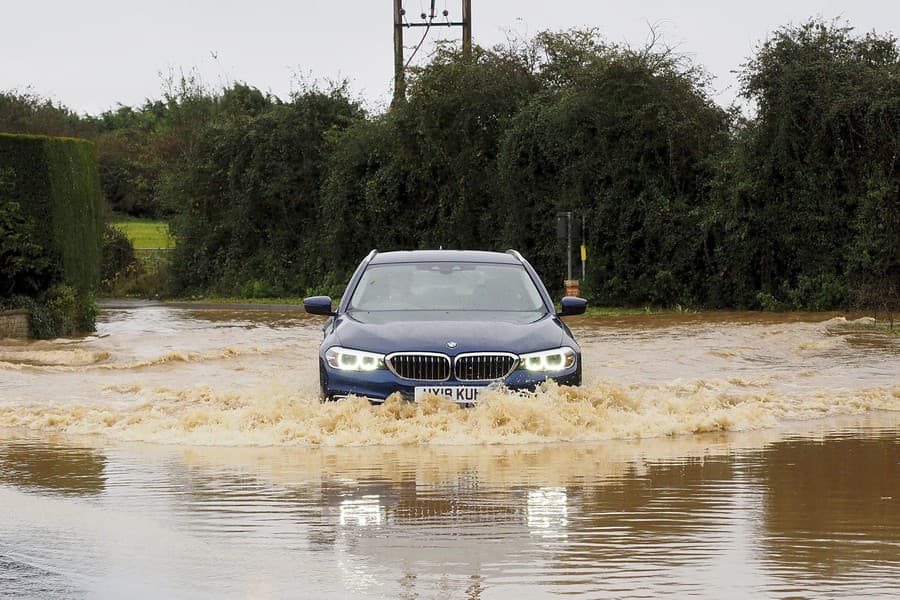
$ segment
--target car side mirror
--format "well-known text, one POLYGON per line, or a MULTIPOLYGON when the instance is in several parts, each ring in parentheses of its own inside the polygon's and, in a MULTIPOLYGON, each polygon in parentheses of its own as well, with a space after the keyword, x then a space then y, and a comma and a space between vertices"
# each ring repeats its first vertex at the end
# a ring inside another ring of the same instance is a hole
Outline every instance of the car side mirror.
POLYGON ((584 314, 587 306, 587 300, 577 297, 567 296, 562 298, 561 303, 561 310, 556 316, 571 316, 584 314))
POLYGON ((332 316, 336 315, 332 308, 332 299, 328 296, 314 296, 303 299, 303 304, 307 313, 318 315, 332 316))

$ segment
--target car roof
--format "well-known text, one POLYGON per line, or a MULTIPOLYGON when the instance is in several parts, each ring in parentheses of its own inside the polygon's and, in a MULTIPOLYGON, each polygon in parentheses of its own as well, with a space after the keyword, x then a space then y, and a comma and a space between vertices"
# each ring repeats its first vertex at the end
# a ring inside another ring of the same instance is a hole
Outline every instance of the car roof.
POLYGON ((522 264, 517 257, 510 253, 483 251, 455 250, 416 250, 414 251, 393 251, 375 254, 369 264, 413 263, 424 262, 470 262, 481 263, 522 264))

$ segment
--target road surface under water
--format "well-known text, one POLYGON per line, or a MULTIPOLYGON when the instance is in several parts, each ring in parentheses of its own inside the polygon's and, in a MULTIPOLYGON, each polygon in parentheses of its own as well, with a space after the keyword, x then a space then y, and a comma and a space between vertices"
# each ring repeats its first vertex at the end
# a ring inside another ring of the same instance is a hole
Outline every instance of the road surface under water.
POLYGON ((570 319, 585 354, 585 385, 577 389, 548 386, 533 395, 491 392, 477 408, 464 410, 436 398, 414 405, 395 400, 373 407, 363 399, 318 403, 316 351, 322 322, 291 309, 207 308, 124 303, 105 307, 96 337, 48 342, 0 342, 0 597, 27 598, 295 598, 538 598, 569 594, 603 598, 666 596, 725 597, 900 596, 900 341, 863 320, 834 315, 728 313, 570 319))

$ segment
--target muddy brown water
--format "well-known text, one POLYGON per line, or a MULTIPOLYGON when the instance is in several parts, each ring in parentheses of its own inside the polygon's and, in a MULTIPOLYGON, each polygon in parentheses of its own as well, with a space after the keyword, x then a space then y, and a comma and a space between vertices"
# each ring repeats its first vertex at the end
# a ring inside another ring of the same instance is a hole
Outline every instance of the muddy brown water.
POLYGON ((463 410, 434 398, 415 405, 393 400, 377 408, 360 399, 319 404, 315 357, 322 322, 292 308, 196 307, 123 303, 106 305, 96 337, 46 342, 0 341, 0 598, 314 598, 773 597, 900 597, 900 338, 883 333, 858 315, 713 313, 570 319, 585 354, 585 385, 577 389, 549 386, 533 395, 492 393, 476 408, 463 410))

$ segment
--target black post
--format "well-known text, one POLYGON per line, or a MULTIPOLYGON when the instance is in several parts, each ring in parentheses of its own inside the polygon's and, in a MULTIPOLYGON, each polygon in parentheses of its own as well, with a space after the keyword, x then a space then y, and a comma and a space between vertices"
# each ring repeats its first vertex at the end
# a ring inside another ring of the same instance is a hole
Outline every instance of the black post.
POLYGON ((586 281, 586 247, 585 230, 586 212, 584 209, 582 212, 582 236, 581 249, 582 275, 582 282, 586 281))
POLYGON ((572 258, 571 254, 572 238, 572 211, 566 212, 567 222, 567 279, 572 280, 572 258))

